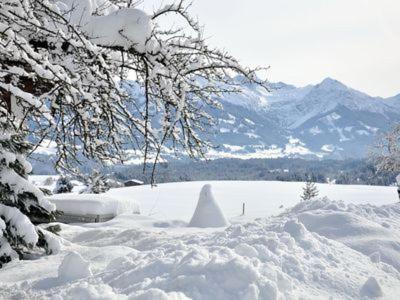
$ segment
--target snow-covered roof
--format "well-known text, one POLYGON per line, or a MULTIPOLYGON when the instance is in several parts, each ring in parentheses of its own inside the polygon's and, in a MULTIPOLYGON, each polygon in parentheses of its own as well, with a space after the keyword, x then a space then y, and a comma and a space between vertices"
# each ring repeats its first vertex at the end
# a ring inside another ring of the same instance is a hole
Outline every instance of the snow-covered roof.
POLYGON ((83 215, 93 214, 94 215, 110 214, 117 215, 124 213, 140 213, 139 205, 134 199, 121 199, 111 196, 103 194, 80 194, 68 193, 66 194, 59 194, 49 197, 50 202, 56 205, 57 210, 70 214, 83 215))

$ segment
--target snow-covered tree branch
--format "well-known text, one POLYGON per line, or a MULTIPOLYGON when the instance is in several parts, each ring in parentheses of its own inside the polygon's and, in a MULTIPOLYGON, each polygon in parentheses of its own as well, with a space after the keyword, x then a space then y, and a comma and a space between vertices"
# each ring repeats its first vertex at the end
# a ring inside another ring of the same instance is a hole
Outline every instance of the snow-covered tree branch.
POLYGON ((393 172, 400 173, 400 124, 398 124, 380 138, 378 142, 375 146, 371 154, 372 159, 376 164, 378 171, 393 172))
MULTIPOLYGON (((3 173, 12 169, 26 184, 26 174, 30 171, 24 158, 29 147, 17 147, 10 134, 18 138, 23 144, 23 138, 29 134, 38 145, 43 138, 57 141, 57 167, 71 171, 81 156, 101 162, 122 161, 126 158, 126 150, 133 147, 142 153, 144 162, 148 161, 150 154, 156 163, 164 146, 183 149, 192 157, 201 156, 210 145, 198 135, 214 122, 205 111, 205 107, 220 107, 217 98, 223 93, 240 93, 239 85, 231 83, 231 74, 240 74, 244 80, 261 84, 255 75, 255 71, 242 67, 235 58, 224 52, 209 47, 203 38, 201 26, 188 13, 188 5, 183 1, 167 5, 151 14, 135 8, 135 2, 118 0, 3 0, 0 4, 0 112, 2 136, 0 185, 2 189, 0 202, 17 209, 25 214, 32 211, 22 211, 27 199, 17 203, 9 200, 14 196, 7 192, 14 183, 3 173), (161 28, 159 20, 167 15, 172 15, 185 24, 181 29, 161 28), (144 91, 144 99, 128 93, 132 78, 144 91)), ((41 206, 43 195, 35 192, 29 194, 36 207, 50 219, 52 208, 41 206)), ((12 224, 0 213, 6 225, 7 231, 12 224)), ((12 190, 13 195, 19 195, 22 190, 12 190)))

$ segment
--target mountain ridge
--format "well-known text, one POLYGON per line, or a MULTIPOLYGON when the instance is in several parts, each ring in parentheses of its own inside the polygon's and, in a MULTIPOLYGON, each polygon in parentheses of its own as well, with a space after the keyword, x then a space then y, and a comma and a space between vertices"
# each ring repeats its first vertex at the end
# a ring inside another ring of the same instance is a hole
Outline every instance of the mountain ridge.
POLYGON ((327 77, 318 84, 299 87, 281 82, 271 84, 271 92, 267 92, 256 85, 244 85, 242 95, 225 95, 220 99, 228 119, 215 116, 219 121, 219 131, 214 136, 214 144, 228 144, 232 148, 242 147, 242 151, 238 151, 237 157, 244 157, 253 156, 257 153, 266 153, 273 152, 275 156, 304 156, 344 158, 365 157, 369 147, 373 144, 377 134, 387 131, 394 123, 400 121, 400 114, 397 110, 400 105, 400 95, 388 98, 374 97, 349 87, 337 80, 327 77), (241 113, 231 111, 233 107, 242 107, 247 119, 251 122, 239 122, 241 113), (263 137, 269 134, 273 136, 279 135, 276 131, 275 126, 281 133, 276 143, 266 142, 263 137), (257 119, 266 119, 273 124, 266 133, 264 124, 252 121, 252 116, 257 119), (289 149, 299 149, 299 151, 286 151, 289 149), (228 124, 232 125, 230 129, 228 124))

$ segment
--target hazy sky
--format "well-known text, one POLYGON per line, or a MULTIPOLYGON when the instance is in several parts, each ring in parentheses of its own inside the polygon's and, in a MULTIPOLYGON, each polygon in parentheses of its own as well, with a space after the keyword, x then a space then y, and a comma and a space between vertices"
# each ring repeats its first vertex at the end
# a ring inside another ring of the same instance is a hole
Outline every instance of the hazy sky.
MULTIPOLYGON (((246 64, 252 66, 272 66, 267 77, 272 81, 281 81, 298 85, 314 84, 329 76, 355 88, 375 96, 391 96, 400 93, 400 0, 221 0, 194 0, 191 11, 205 27, 205 34, 211 44, 227 50, 246 64)), ((150 11, 161 3, 169 3, 168 1, 144 0, 145 10, 150 11)))

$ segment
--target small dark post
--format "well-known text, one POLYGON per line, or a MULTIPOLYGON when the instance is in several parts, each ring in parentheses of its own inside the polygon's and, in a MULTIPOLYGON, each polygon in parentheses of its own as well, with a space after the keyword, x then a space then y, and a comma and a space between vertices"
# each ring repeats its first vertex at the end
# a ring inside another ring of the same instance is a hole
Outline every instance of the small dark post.
POLYGON ((242 208, 242 215, 245 215, 245 203, 243 203, 242 208))

